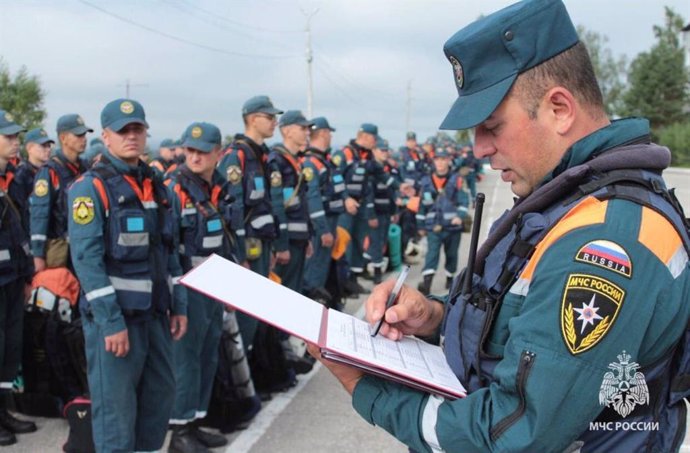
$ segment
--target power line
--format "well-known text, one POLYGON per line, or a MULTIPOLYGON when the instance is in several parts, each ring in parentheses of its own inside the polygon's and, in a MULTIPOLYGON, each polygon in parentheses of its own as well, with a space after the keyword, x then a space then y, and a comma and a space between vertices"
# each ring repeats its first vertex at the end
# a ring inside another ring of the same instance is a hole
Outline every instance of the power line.
POLYGON ((292 51, 293 49, 285 45, 281 42, 267 39, 262 36, 258 36, 245 30, 239 30, 219 22, 217 17, 211 15, 210 17, 199 14, 198 8, 192 7, 184 3, 175 2, 174 0, 161 0, 166 4, 186 14, 194 17, 205 24, 209 24, 222 30, 229 31, 236 35, 237 34, 245 36, 255 41, 263 41, 272 45, 277 46, 292 51))
POLYGON ((264 32, 279 33, 302 33, 304 30, 280 30, 270 29, 258 26, 248 24, 232 20, 226 17, 200 7, 188 1, 182 0, 178 0, 182 3, 186 4, 191 7, 195 10, 206 14, 215 18, 234 25, 251 29, 264 32))
POLYGON ((335 67, 335 65, 330 63, 326 58, 318 54, 316 56, 323 64, 327 66, 335 72, 345 82, 351 85, 359 91, 363 91, 377 94, 377 95, 386 97, 390 99, 399 99, 399 96, 393 93, 388 92, 366 86, 360 83, 348 78, 343 75, 343 71, 335 67))
POLYGON ((358 101, 349 95, 349 93, 345 90, 327 74, 323 67, 317 65, 316 68, 326 80, 330 82, 333 87, 339 92, 348 100, 354 104, 359 108, 363 108, 362 104, 358 101))
POLYGON ((296 55, 271 55, 249 54, 241 53, 213 47, 185 39, 156 29, 111 12, 87 1, 88 0, 78 0, 79 2, 99 11, 109 16, 129 24, 169 39, 199 48, 218 53, 231 56, 251 58, 281 59, 296 58, 296 55))

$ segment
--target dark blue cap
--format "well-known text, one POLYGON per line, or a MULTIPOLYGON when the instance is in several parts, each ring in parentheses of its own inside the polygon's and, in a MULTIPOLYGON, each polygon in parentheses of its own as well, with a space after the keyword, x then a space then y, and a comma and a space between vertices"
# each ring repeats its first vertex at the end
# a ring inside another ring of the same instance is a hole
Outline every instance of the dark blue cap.
POLYGON ((302 112, 298 110, 289 110, 282 114, 278 122, 279 127, 283 127, 292 125, 307 126, 312 126, 313 122, 306 119, 302 112))
POLYGON ((222 138, 221 133, 218 127, 212 124, 204 122, 194 122, 186 128, 184 135, 184 142, 181 146, 194 149, 208 153, 221 144, 222 138))
POLYGON ((457 32, 444 44, 444 52, 452 66, 454 79, 459 96, 441 125, 441 129, 465 129, 473 127, 482 122, 496 109, 509 91, 518 75, 570 48, 578 42, 577 33, 561 0, 524 0, 480 19, 457 32))
POLYGON ((272 102, 268 96, 263 95, 259 95, 251 98, 244 103, 242 110, 242 115, 246 115, 254 113, 264 113, 274 115, 282 114, 284 112, 275 108, 272 102))
POLYGON ((110 102, 105 106, 101 113, 101 125, 103 129, 108 128, 116 132, 128 125, 134 123, 141 124, 148 128, 148 123, 146 122, 144 109, 140 103, 134 100, 121 98, 110 102))
POLYGON ((311 129, 314 130, 324 129, 328 129, 333 132, 337 131, 336 130, 335 128, 331 127, 328 121, 325 117, 316 117, 311 120, 313 124, 312 123, 311 129))
POLYGON ((0 109, 0 135, 13 135, 22 132, 26 131, 26 129, 16 123, 15 122, 13 116, 9 113, 5 111, 0 109))
POLYGON ((57 122, 57 133, 68 132, 72 133, 76 135, 80 135, 84 134, 88 132, 92 132, 94 130, 85 125, 84 121, 80 115, 76 114, 67 114, 60 117, 57 122))
POLYGON ((374 136, 378 137, 378 127, 375 125, 371 123, 364 123, 360 126, 359 131, 362 132, 374 135, 374 136))
POLYGON ((44 129, 40 128, 36 128, 27 132, 24 138, 24 142, 27 144, 32 142, 41 145, 48 143, 56 143, 48 135, 44 129))
POLYGON ((406 137, 407 140, 416 140, 416 133, 414 132, 407 132, 406 137))
POLYGON ((162 140, 159 146, 159 148, 171 148, 176 147, 176 142, 173 140, 169 138, 166 138, 162 140))
POLYGON ((390 151, 389 143, 388 140, 386 140, 378 136, 376 144, 376 148, 382 151, 390 151))
POLYGON ((97 137, 90 140, 89 143, 90 146, 99 145, 104 145, 104 144, 101 138, 100 138, 97 137))
POLYGON ((449 151, 446 149, 448 148, 440 147, 434 152, 434 158, 449 157, 451 157, 449 151))

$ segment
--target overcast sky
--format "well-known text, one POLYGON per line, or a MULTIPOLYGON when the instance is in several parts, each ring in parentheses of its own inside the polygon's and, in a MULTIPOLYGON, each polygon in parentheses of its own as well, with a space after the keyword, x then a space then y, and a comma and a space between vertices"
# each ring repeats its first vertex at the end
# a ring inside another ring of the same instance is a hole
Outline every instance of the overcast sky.
MULTIPOLYGON (((434 134, 456 96, 451 67, 442 53, 443 43, 455 32, 478 17, 513 3, 507 0, 63 0, 0 0, 0 55, 14 72, 24 64, 31 74, 38 75, 45 90, 46 128, 54 136, 56 119, 64 113, 81 113, 87 124, 100 133, 100 111, 107 101, 124 96, 126 80, 130 80, 130 96, 144 104, 150 126, 150 144, 155 145, 164 137, 178 137, 191 121, 209 121, 219 126, 224 135, 242 131, 241 104, 252 95, 268 94, 278 108, 307 110, 307 93, 305 14, 318 10, 312 20, 314 116, 325 115, 337 130, 335 141, 341 145, 354 135, 360 122, 378 123, 380 134, 397 146, 403 141, 406 128, 407 83, 411 83, 411 126, 421 140, 434 134)), ((673 7, 687 22, 690 18, 690 0, 564 0, 574 23, 608 36, 610 49, 617 55, 624 54, 630 59, 653 46, 653 25, 663 23, 665 5, 673 7)))

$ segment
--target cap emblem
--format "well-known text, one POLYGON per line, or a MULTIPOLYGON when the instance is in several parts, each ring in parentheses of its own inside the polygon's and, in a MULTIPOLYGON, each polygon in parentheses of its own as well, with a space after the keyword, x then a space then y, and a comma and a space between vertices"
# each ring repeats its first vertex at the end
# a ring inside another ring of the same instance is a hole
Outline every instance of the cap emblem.
POLYGON ((449 59, 452 65, 455 77, 456 85, 457 83, 458 88, 462 88, 464 84, 464 75, 463 68, 459 60, 452 56, 450 56, 449 59))
POLYGON ((201 137, 203 132, 201 127, 197 126, 196 126, 192 129, 191 134, 191 135, 193 138, 197 138, 201 137))
POLYGON ((125 101, 120 104, 120 111, 125 114, 129 115, 129 114, 133 113, 134 109, 134 105, 129 101, 125 101))
POLYGON ((14 122, 14 120, 13 116, 9 113, 6 112, 5 115, 5 120, 8 122, 14 122))

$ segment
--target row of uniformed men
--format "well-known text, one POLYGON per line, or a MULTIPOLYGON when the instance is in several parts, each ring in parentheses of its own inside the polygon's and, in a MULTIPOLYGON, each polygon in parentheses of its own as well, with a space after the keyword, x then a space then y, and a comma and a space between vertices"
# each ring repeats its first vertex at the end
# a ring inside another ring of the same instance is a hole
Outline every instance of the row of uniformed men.
MULTIPOLYGON (((94 397, 94 437, 99 450, 108 451, 125 445, 138 450, 155 444, 159 436, 150 436, 168 411, 140 415, 133 426, 131 414, 173 392, 159 381, 155 390, 140 384, 137 398, 115 383, 127 378, 134 384, 148 381, 142 375, 153 364, 159 377, 173 365, 165 349, 165 334, 160 325, 169 323, 161 314, 169 311, 173 337, 181 338, 186 328, 185 312, 196 320, 188 326, 195 331, 175 347, 178 369, 178 394, 172 421, 184 426, 205 414, 215 367, 222 312, 218 305, 202 298, 188 305, 183 291, 176 285, 172 296, 162 287, 169 276, 175 278, 212 252, 233 257, 265 276, 269 273, 270 252, 275 252, 276 270, 288 287, 300 291, 304 275, 305 259, 313 232, 316 252, 306 265, 311 267, 303 284, 312 295, 323 289, 338 222, 354 235, 348 256, 354 276, 361 271, 362 245, 367 226, 372 228, 370 252, 379 276, 387 223, 394 212, 397 188, 414 197, 415 189, 392 176, 398 174, 384 144, 375 145, 379 133, 374 125, 364 123, 355 140, 329 160, 331 126, 323 117, 309 122, 298 111, 289 111, 280 118, 283 143, 270 152, 263 141, 273 135, 278 111, 264 95, 249 99, 243 108, 246 133, 237 135, 230 149, 221 156, 219 129, 207 123, 192 124, 185 133, 186 163, 177 170, 169 185, 173 197, 158 189, 151 170, 140 163, 147 129, 142 106, 131 100, 112 101, 102 112, 103 137, 107 148, 96 167, 69 190, 69 202, 65 204, 66 190, 84 170, 79 157, 86 147, 86 133, 91 131, 78 115, 65 115, 57 122, 60 147, 52 158, 47 159, 51 140, 43 130, 29 132, 26 137, 28 160, 19 170, 35 176, 31 198, 30 220, 31 246, 36 271, 46 268, 46 248, 67 237, 67 222, 72 243, 72 263, 83 288, 82 309, 87 346, 91 392, 104 398, 94 397), (179 222, 167 220, 165 205, 172 205, 179 222), (181 264, 168 252, 176 247, 182 252, 181 264), (303 159, 297 157, 307 144, 309 134, 312 143, 303 159), (144 354, 129 354, 143 347, 144 354), (220 173, 213 170, 219 160, 220 173)), ((176 431, 171 451, 185 451, 200 440, 211 446, 221 441, 195 428, 176 431)), ((441 223, 453 230, 464 211, 462 191, 455 191, 455 216, 439 211, 431 229, 434 234, 441 223)), ((256 321, 240 317, 240 328, 246 345, 253 344, 256 321)), ((436 176, 456 177, 450 187, 461 188, 461 180, 442 167, 436 176)), ((434 200, 443 191, 447 181, 434 178, 434 200)), ((16 125, 5 115, 11 137, 18 147, 16 125)), ((423 207, 430 207, 431 192, 424 192, 423 207)), ((435 162, 450 161, 442 151, 435 162)))

